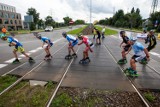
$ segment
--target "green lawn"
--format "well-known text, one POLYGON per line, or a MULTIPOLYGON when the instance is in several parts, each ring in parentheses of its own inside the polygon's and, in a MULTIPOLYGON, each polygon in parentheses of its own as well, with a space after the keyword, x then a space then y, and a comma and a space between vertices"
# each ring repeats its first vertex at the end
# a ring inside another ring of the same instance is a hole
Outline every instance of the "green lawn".
POLYGON ((82 32, 83 30, 84 29, 88 26, 83 26, 83 27, 69 31, 69 32, 66 33, 71 34, 78 34, 82 32))
MULTIPOLYGON (((106 31, 105 29, 105 35, 113 35, 118 33, 118 31, 106 28, 105 27, 106 31)), ((101 32, 102 31, 102 27, 100 26, 94 26, 101 32)))

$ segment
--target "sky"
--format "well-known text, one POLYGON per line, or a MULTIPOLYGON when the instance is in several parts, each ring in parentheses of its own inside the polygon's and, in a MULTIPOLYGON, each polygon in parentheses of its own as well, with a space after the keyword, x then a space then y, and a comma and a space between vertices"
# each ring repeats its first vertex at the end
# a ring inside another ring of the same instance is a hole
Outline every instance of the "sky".
MULTIPOLYGON (((32 7, 36 9, 40 14, 40 18, 45 19, 46 16, 51 15, 55 21, 62 22, 63 22, 63 17, 70 16, 73 20, 80 19, 84 20, 89 23, 90 21, 90 0, 0 0, 0 3, 2 3, 14 6, 16 7, 16 11, 22 15, 22 20, 24 16, 24 14, 25 16, 28 9, 28 8, 32 7)), ((140 10, 143 18, 147 18, 149 17, 152 1, 153 0, 91 0, 92 2, 92 16, 91 21, 93 21, 108 18, 113 16, 113 13, 120 9, 123 9, 125 13, 130 12, 130 11, 132 8, 132 7, 141 9, 140 10)), ((160 8, 157 9, 160 10, 160 8)))

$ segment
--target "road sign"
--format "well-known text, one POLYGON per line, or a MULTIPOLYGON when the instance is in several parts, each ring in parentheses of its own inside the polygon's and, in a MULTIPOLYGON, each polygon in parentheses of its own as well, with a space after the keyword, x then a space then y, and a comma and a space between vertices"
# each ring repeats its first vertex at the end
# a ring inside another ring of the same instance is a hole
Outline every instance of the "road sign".
POLYGON ((24 21, 28 23, 33 22, 34 22, 33 17, 33 15, 26 15, 28 16, 24 16, 24 21))

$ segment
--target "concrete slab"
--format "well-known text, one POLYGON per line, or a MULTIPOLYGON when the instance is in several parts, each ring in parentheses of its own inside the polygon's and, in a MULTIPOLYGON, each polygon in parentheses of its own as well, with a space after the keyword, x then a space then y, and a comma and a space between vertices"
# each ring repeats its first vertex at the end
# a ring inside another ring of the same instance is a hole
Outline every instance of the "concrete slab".
POLYGON ((39 86, 44 86, 49 82, 41 81, 33 80, 29 80, 29 81, 30 86, 34 86, 41 85, 39 86))

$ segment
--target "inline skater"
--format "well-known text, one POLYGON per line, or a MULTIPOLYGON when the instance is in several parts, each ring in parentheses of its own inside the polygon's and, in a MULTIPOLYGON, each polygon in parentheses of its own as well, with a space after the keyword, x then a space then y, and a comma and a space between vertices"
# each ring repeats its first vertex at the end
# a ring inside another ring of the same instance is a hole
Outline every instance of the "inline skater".
POLYGON ((64 33, 63 31, 62 36, 67 39, 69 43, 68 46, 68 55, 64 58, 67 59, 71 59, 73 57, 77 57, 77 55, 74 49, 74 46, 78 44, 78 39, 75 37, 71 35, 68 35, 65 31, 64 33), (73 54, 71 56, 71 52, 72 50, 73 54))
POLYGON ((147 48, 148 51, 151 51, 154 47, 155 49, 156 43, 157 45, 155 34, 154 36, 154 31, 152 29, 149 33, 145 42, 147 44, 149 41, 149 44, 147 48))
POLYGON ((138 38, 134 37, 129 41, 129 43, 131 46, 130 50, 133 49, 134 53, 134 54, 130 60, 130 68, 128 68, 126 69, 130 76, 134 76, 132 77, 138 76, 136 69, 136 62, 140 62, 144 60, 147 60, 145 61, 149 60, 149 56, 150 57, 147 49, 145 48, 144 47, 142 44, 136 41, 137 39, 138 38))
POLYGON ((125 31, 120 31, 120 35, 123 41, 121 42, 120 47, 121 47, 123 48, 121 53, 122 55, 122 60, 121 58, 118 62, 119 64, 123 64, 127 63, 126 55, 130 52, 128 51, 131 46, 131 45, 128 43, 129 39, 126 35, 125 31), (124 46, 122 46, 122 45, 123 45, 124 46))
POLYGON ((81 34, 79 34, 78 37, 81 41, 82 40, 78 45, 80 45, 84 43, 86 46, 85 50, 83 52, 83 58, 84 59, 80 60, 80 63, 86 62, 90 62, 90 57, 89 59, 88 51, 93 52, 92 48, 94 47, 93 43, 90 41, 88 37, 81 34))
POLYGON ((42 37, 40 33, 39 35, 37 31, 36 33, 32 33, 36 36, 36 38, 40 39, 43 43, 42 45, 42 49, 43 47, 45 51, 46 52, 46 56, 45 56, 44 60, 51 59, 52 57, 50 51, 50 46, 51 48, 53 44, 50 39, 46 37, 42 37), (46 44, 48 45, 44 48, 44 45, 46 44))
POLYGON ((13 63, 19 63, 20 62, 18 58, 17 51, 21 53, 25 56, 27 57, 29 62, 34 62, 34 59, 32 57, 28 57, 30 56, 26 54, 22 44, 16 39, 12 37, 10 37, 15 34, 13 34, 11 32, 11 36, 8 36, 9 37, 5 36, 1 37, 3 39, 1 40, 8 41, 10 47, 13 46, 15 47, 13 51, 14 57, 15 55, 15 61, 14 59, 13 63))

